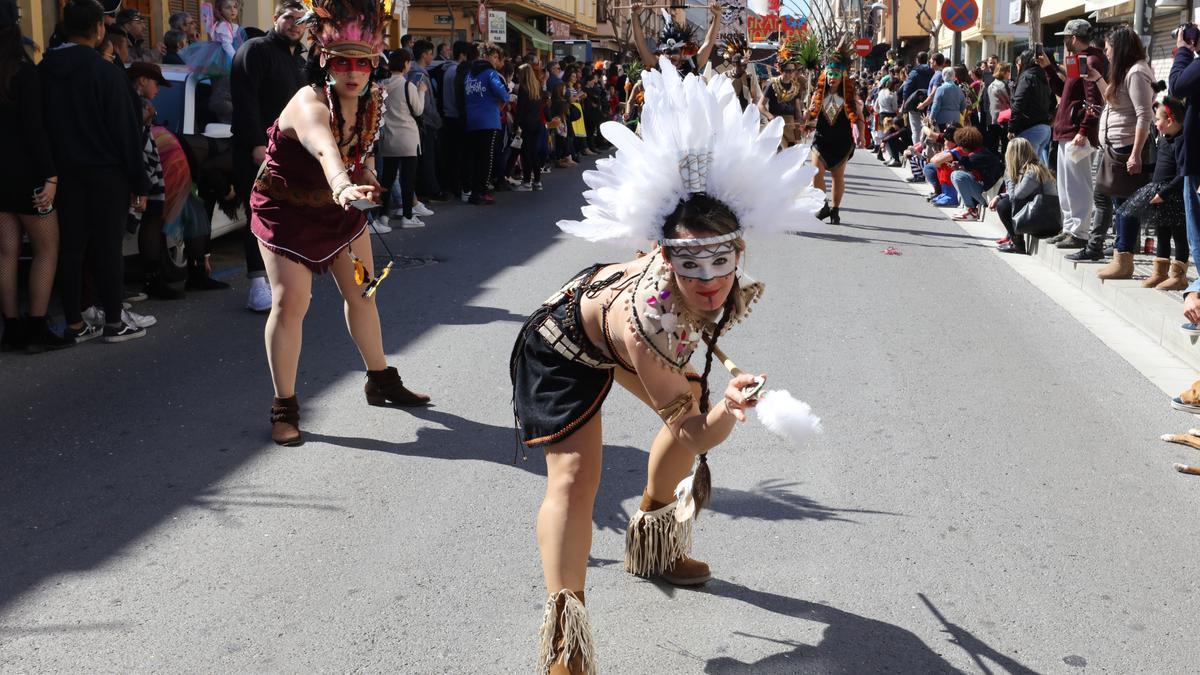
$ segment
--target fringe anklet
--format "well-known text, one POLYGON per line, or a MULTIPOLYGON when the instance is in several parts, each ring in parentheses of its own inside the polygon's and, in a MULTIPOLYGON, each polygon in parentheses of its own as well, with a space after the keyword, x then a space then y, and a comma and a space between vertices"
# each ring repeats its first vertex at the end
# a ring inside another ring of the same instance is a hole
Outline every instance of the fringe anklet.
POLYGON ((593 675, 597 673, 594 639, 585 607, 582 600, 583 592, 563 589, 548 597, 542 626, 540 632, 540 647, 537 672, 541 675, 546 675, 555 664, 560 664, 572 674, 593 675))
POLYGON ((692 547, 693 521, 689 519, 681 523, 675 517, 676 502, 672 502, 656 510, 646 511, 638 510, 631 520, 627 529, 625 565, 626 571, 639 576, 648 577, 669 570, 676 561, 690 553, 692 547))

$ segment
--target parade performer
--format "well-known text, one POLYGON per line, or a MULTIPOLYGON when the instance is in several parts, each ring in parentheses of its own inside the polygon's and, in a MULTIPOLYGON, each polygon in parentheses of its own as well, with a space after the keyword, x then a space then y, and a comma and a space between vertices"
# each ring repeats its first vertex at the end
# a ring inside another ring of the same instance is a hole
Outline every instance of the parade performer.
POLYGON ((803 147, 776 153, 784 121, 773 121, 761 131, 757 109, 742 110, 726 77, 718 75, 707 84, 693 74, 682 79, 664 56, 657 71, 646 71, 642 79, 646 93, 640 138, 622 124, 606 123, 601 130, 619 151, 583 177, 589 187, 583 222, 560 221, 562 230, 592 241, 656 242, 649 253, 625 263, 595 264, 576 275, 527 320, 516 342, 510 364, 515 414, 525 446, 545 449, 548 486, 536 523, 548 594, 542 631, 539 673, 594 673, 595 649, 584 605, 584 588, 592 534, 592 509, 601 474, 601 406, 615 380, 658 414, 664 423, 651 443, 646 488, 627 530, 625 564, 628 572, 678 585, 700 585, 712 577, 709 565, 690 557, 693 515, 706 501, 710 486, 706 454, 723 441, 756 401, 741 391, 757 380, 748 374, 732 377, 716 405, 710 405, 708 380, 717 338, 745 318, 764 287, 743 274, 744 233, 780 232, 810 221, 821 196, 808 185, 813 171, 803 147), (694 350, 705 349, 702 373, 689 364, 694 350), (694 475, 681 484, 698 459, 694 475))
POLYGON ((721 70, 729 79, 740 104, 743 109, 751 105, 757 105, 761 98, 762 94, 758 76, 754 69, 748 67, 750 59, 750 50, 744 39, 731 37, 728 41, 723 55, 725 62, 721 70))
POLYGON ((832 179, 832 206, 828 198, 816 216, 820 219, 829 218, 830 224, 840 223, 839 208, 845 192, 845 171, 856 145, 855 133, 857 129, 857 145, 865 148, 867 136, 862 116, 862 108, 857 96, 857 85, 849 75, 849 69, 852 59, 849 45, 843 41, 827 57, 825 67, 819 78, 808 109, 808 127, 814 130, 812 145, 812 160, 817 170, 812 184, 822 192, 826 192, 825 171, 830 172, 832 179))
POLYGON ((644 30, 639 15, 643 7, 642 0, 632 0, 630 6, 633 41, 637 48, 641 61, 656 69, 660 67, 659 56, 666 57, 681 75, 702 72, 707 64, 717 41, 717 36, 721 23, 722 6, 715 0, 709 3, 709 10, 712 15, 703 43, 697 47, 695 40, 695 25, 690 23, 678 24, 666 9, 662 9, 663 26, 657 37, 657 45, 653 52, 648 48, 644 35, 644 30))
POLYGON ((809 91, 809 84, 807 78, 801 71, 801 53, 796 40, 790 40, 782 45, 777 54, 777 64, 780 74, 770 79, 759 101, 759 106, 764 118, 770 120, 780 116, 784 121, 784 131, 781 145, 786 148, 800 143, 804 124, 803 120, 809 91))
POLYGON ((382 190, 373 174, 371 150, 383 115, 383 92, 369 80, 383 48, 385 22, 390 19, 390 10, 376 0, 316 0, 304 18, 313 43, 306 69, 310 85, 297 92, 268 131, 267 157, 257 176, 250 199, 252 233, 258 238, 272 290, 272 306, 264 334, 275 393, 271 414, 273 441, 284 446, 301 442, 295 385, 301 342, 302 323, 310 301, 313 275, 331 271, 345 302, 346 324, 367 368, 366 397, 369 404, 425 405, 430 399, 405 388, 396 369, 387 365, 383 348, 379 316, 373 297, 388 268, 375 277, 371 242, 362 208, 370 205, 382 190))

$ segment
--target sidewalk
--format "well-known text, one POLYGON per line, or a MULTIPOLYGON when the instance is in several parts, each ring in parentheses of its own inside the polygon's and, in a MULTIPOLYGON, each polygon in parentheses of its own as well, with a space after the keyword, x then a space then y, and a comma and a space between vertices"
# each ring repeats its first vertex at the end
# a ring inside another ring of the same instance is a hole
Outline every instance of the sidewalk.
MULTIPOLYGON (((1073 287, 1078 288, 1114 314, 1133 326, 1195 371, 1200 371, 1200 339, 1182 333, 1179 326, 1187 320, 1182 315, 1183 293, 1142 288, 1140 284, 1151 272, 1154 255, 1137 253, 1135 257, 1134 279, 1101 281, 1094 274, 1105 262, 1075 262, 1064 259, 1071 250, 1062 250, 1035 240, 1029 257, 1056 274, 1073 287)), ((1006 235, 1003 226, 995 212, 987 210, 984 222, 955 222, 970 234, 997 240, 1006 235)), ((929 194, 929 185, 922 183, 912 184, 902 181, 912 175, 908 168, 890 168, 902 183, 922 195, 929 194)), ((1189 262, 1189 280, 1196 279, 1195 266, 1189 262)), ((950 220, 951 209, 939 209, 950 220)))

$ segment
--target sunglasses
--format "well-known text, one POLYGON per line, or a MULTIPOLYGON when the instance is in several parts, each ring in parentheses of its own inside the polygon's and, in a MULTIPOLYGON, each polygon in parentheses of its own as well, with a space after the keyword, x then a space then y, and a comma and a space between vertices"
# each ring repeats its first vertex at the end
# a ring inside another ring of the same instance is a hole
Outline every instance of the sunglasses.
POLYGON ((328 64, 329 69, 336 72, 348 72, 352 71, 365 72, 369 72, 373 70, 378 63, 377 59, 367 58, 353 58, 341 56, 336 56, 329 59, 328 64))
POLYGON ((781 70, 784 73, 792 73, 796 72, 796 68, 785 68, 781 70))
POLYGON ((362 292, 362 298, 370 298, 374 296, 379 286, 389 275, 395 262, 390 260, 377 277, 371 277, 364 262, 350 250, 350 254, 354 269, 354 276, 356 284, 360 286, 366 286, 362 292))

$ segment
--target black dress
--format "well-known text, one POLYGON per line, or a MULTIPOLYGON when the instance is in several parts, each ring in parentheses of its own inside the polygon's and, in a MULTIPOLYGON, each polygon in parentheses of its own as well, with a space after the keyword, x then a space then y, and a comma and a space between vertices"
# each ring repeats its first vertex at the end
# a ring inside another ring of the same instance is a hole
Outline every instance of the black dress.
POLYGON ((22 61, 13 77, 8 101, 0 101, 0 156, 5 158, 0 164, 0 212, 36 215, 33 200, 34 190, 43 186, 46 179, 56 174, 47 133, 43 123, 41 86, 37 68, 31 63, 22 61))
MULTIPOLYGON (((854 151, 854 139, 852 125, 844 104, 837 106, 836 117, 831 121, 829 117, 829 97, 822 101, 822 110, 818 111, 816 127, 812 147, 821 159, 828 170, 834 170, 850 159, 854 151)), ((826 97, 831 96, 827 92, 826 97)))

